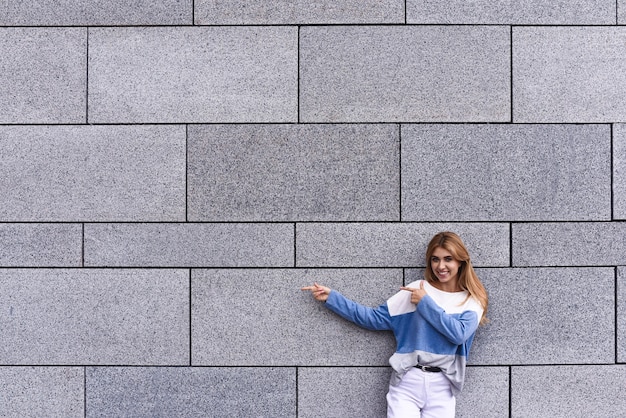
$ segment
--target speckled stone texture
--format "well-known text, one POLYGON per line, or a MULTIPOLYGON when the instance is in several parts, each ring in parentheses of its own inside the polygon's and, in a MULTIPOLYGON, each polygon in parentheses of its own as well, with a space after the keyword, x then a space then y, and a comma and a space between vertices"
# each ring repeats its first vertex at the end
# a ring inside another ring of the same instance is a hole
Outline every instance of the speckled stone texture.
POLYGON ((245 368, 223 368, 215 367, 207 368, 153 367, 141 368, 107 367, 88 367, 86 371, 86 380, 91 389, 86 395, 87 417, 116 416, 157 417, 170 417, 174 416, 189 417, 289 417, 296 416, 296 368, 245 368))
POLYGON ((293 269, 198 269, 192 271, 192 365, 249 366, 281 366, 291 365, 314 366, 385 366, 395 347, 392 333, 367 331, 339 318, 301 289, 316 282, 324 284, 365 305, 375 307, 397 292, 402 284, 402 269, 347 269, 343 270, 293 269))
POLYGON ((231 0, 227 2, 218 0, 195 0, 195 23, 201 25, 211 25, 230 24, 234 25, 315 24, 352 24, 359 23, 363 24, 382 23, 404 23, 404 2, 400 0, 394 0, 382 2, 377 0, 307 0, 264 2, 251 2, 243 0, 231 0))
POLYGON ((183 126, 1 126, 0 131, 0 155, 6 156, 0 166, 0 183, 5 197, 0 209, 0 221, 61 221, 69 219, 76 221, 182 221, 185 216, 185 131, 183 126))
POLYGON ((623 264, 626 260, 626 222, 594 222, 590 223, 525 223, 513 225, 513 266, 602 266, 623 264))
POLYGON ((148 270, 32 269, 1 269, 0 274, 0 286, 11 291, 0 293, 0 322, 3 328, 3 343, 0 349, 0 365, 75 365, 80 364, 163 365, 189 365, 189 272, 184 270, 148 270))
POLYGON ((455 0, 443 2, 436 0, 407 0, 407 22, 414 24, 480 24, 579 25, 614 25, 616 21, 616 2, 611 0, 518 0, 514 2, 507 0, 455 0))
POLYGON ((376 418, 386 416, 386 403, 378 401, 385 398, 388 388, 391 372, 389 367, 370 367, 348 368, 336 367, 308 368, 304 367, 299 369, 298 380, 298 418, 316 418, 322 416, 329 417, 333 416, 345 418, 376 418))
POLYGON ((294 233, 294 225, 284 224, 204 224, 176 223, 174 224, 86 224, 85 229, 84 258, 86 266, 136 266, 147 267, 151 266, 186 267, 292 267, 294 263, 294 247, 290 242, 294 233))
POLYGON ((615 268, 602 267, 592 268, 571 268, 480 269, 477 272, 489 292, 490 300, 488 318, 492 321, 478 331, 470 360, 470 364, 483 365, 607 364, 615 362, 615 268))
POLYGON ((79 417, 84 416, 84 367, 22 367, 10 366, 8 367, 0 367, 0 385, 2 389, 2 401, 0 405, 0 415, 4 417, 79 417))
POLYGON ((613 214, 615 219, 626 220, 626 125, 622 124, 614 124, 613 153, 613 214))
POLYGON ((416 124, 402 126, 402 220, 407 221, 441 221, 448 219, 471 221, 506 221, 557 220, 562 221, 611 219, 610 185, 611 135, 610 126, 602 125, 445 125, 416 124))
POLYGON ((509 266, 509 254, 501 250, 509 243, 509 229, 507 224, 493 224, 487 225, 466 223, 462 224, 378 223, 353 223, 347 224, 307 223, 297 225, 296 248, 296 262, 298 267, 383 267, 424 266, 426 249, 429 241, 436 233, 449 230, 461 235, 472 256, 474 265, 509 266))
POLYGON ((82 229, 81 224, 46 224, 30 223, 12 224, 2 223, 0 227, 0 262, 3 266, 18 267, 80 267, 82 263, 81 257, 82 229))
POLYGON ((626 409, 626 399, 623 395, 624 385, 626 378, 626 365, 596 365, 584 366, 512 367, 511 417, 553 417, 564 418, 576 416, 615 417, 620 416, 626 409))
POLYGON ((457 397, 457 409, 456 418, 472 418, 476 417, 487 418, 499 418, 507 415, 509 408, 509 371, 508 367, 479 367, 471 366, 466 369, 466 380, 463 391, 457 397))
POLYGON ((217 28, 197 27, 159 27, 89 28, 89 123, 154 123, 241 122, 297 122, 298 59, 297 28, 281 26, 249 27, 234 26, 217 28))
POLYGON ((617 351, 616 355, 618 363, 626 363, 626 267, 618 267, 616 272, 617 282, 617 296, 618 300, 617 307, 617 331, 616 335, 617 341, 617 351))
POLYGON ((626 27, 513 27, 513 77, 514 81, 513 96, 513 121, 517 123, 588 123, 621 122, 626 120, 626 62, 622 59, 626 53, 626 27))
POLYGON ((131 2, 120 0, 109 0, 105 2, 96 0, 82 0, 78 2, 71 0, 33 0, 26 2, 5 0, 0 3, 3 9, 0 15, 0 25, 15 26, 66 26, 99 25, 178 25, 192 24, 192 0, 135 0, 131 2))
POLYGON ((504 27, 432 26, 321 26, 317 27, 303 27, 300 32, 300 113, 302 122, 374 122, 391 121, 396 122, 427 121, 447 122, 468 121, 482 121, 505 122, 510 120, 510 30, 504 27))
POLYGON ((85 28, 48 28, 44 30, 31 28, 0 27, 0 98, 0 124, 59 123, 86 123, 86 71, 87 33, 85 28))
POLYGON ((395 124, 378 125, 212 125, 190 126, 189 132, 188 192, 189 220, 194 221, 345 221, 349 220, 390 221, 399 220, 399 129, 395 124))

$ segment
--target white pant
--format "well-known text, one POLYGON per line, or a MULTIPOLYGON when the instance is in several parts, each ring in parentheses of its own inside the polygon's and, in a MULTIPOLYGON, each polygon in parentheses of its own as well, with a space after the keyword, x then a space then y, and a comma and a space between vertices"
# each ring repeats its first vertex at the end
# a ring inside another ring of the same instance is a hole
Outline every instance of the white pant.
POLYGON ((454 418, 455 414, 456 399, 452 393, 449 380, 440 372, 435 373, 423 371, 417 368, 411 368, 397 385, 390 385, 387 397, 387 418, 425 418, 429 417, 438 418, 454 418))

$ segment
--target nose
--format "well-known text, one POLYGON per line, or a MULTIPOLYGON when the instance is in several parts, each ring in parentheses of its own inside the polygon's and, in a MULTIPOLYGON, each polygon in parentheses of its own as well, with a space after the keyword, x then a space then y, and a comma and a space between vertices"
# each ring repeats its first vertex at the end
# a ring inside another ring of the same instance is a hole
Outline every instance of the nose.
POLYGON ((442 269, 444 266, 444 260, 440 260, 437 265, 438 270, 439 269, 442 269))

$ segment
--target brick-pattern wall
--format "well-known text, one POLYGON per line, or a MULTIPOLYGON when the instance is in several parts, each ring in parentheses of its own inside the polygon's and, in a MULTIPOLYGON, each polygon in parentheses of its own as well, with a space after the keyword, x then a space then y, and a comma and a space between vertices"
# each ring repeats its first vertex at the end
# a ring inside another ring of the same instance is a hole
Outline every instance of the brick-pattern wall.
POLYGON ((0 416, 44 417, 379 417, 384 416, 392 335, 361 330, 327 311, 299 288, 318 280, 367 305, 376 305, 422 274, 424 246, 438 230, 454 230, 463 237, 491 297, 490 324, 479 330, 471 356, 466 388, 458 400, 458 417, 521 417, 626 416, 626 85, 626 0, 420 1, 335 0, 246 2, 242 0, 0 1, 0 361, 0 416))

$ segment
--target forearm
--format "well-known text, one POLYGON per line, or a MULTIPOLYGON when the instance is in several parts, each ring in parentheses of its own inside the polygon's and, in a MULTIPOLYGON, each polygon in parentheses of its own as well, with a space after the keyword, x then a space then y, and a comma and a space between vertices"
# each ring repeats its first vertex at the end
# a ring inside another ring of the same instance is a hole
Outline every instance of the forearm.
POLYGON ((478 315, 472 311, 468 311, 458 314, 447 314, 444 309, 437 305, 430 296, 425 296, 420 301, 417 308, 421 315, 436 329, 447 339, 454 344, 459 345, 467 341, 474 333, 478 326, 478 315))
POLYGON ((326 307, 337 314, 361 327, 372 330, 390 330, 390 323, 388 313, 381 307, 375 309, 361 305, 345 297, 338 292, 333 290, 329 295, 325 303, 326 307))

